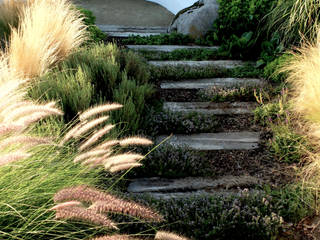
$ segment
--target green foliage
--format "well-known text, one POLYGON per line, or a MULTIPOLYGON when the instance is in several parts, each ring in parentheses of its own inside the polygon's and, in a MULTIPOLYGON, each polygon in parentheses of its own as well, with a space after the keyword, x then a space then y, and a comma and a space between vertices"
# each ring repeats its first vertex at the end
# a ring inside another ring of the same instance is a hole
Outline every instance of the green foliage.
POLYGON ((247 78, 254 77, 258 77, 262 75, 262 71, 251 64, 248 64, 243 67, 238 67, 234 69, 229 70, 225 70, 217 69, 213 67, 196 67, 198 68, 185 66, 167 67, 151 67, 151 81, 155 82, 157 81, 166 80, 170 79, 170 80, 193 79, 207 78, 224 77, 236 77, 240 78, 249 77, 247 78))
POLYGON ((169 144, 165 143, 158 147, 149 154, 143 161, 143 166, 132 170, 129 174, 129 177, 140 178, 151 177, 178 178, 196 176, 194 177, 205 176, 210 176, 211 172, 210 165, 208 161, 207 162, 203 153, 194 151, 186 147, 175 147, 169 144))
POLYGON ((118 87, 114 92, 114 100, 115 102, 123 104, 123 108, 119 110, 112 113, 112 119, 117 123, 125 123, 120 125, 120 129, 129 129, 131 134, 136 132, 142 125, 144 121, 144 112, 145 108, 146 100, 151 97, 154 92, 152 85, 146 84, 138 85, 136 81, 128 79, 125 71, 122 76, 122 81, 118 87))
POLYGON ((90 35, 90 40, 86 43, 97 43, 105 40, 106 38, 106 34, 103 33, 95 24, 96 17, 93 14, 90 10, 77 6, 76 8, 78 9, 83 16, 84 18, 83 20, 85 24, 87 27, 87 31, 88 31, 90 35))
MULTIPOLYGON (((63 188, 80 184, 90 184, 95 185, 98 177, 98 172, 94 170, 87 171, 79 165, 74 164, 72 161, 75 155, 75 149, 69 148, 59 148, 55 146, 42 146, 33 151, 33 156, 26 160, 18 162, 13 165, 0 168, 0 213, 1 239, 17 239, 32 240, 55 239, 80 239, 92 237, 94 233, 103 233, 103 229, 89 224, 81 224, 69 222, 62 222, 54 219, 54 212, 47 210, 54 206, 53 199, 53 195, 59 190, 63 188)), ((48 133, 49 130, 59 129, 59 132, 50 132, 50 136, 58 136, 60 131, 63 131, 63 125, 59 122, 48 119, 45 123, 43 121, 41 128, 47 130, 33 131, 39 133, 48 133)))
POLYGON ((270 35, 276 34, 280 35, 281 42, 283 43, 285 47, 289 47, 291 45, 296 45, 306 40, 308 41, 312 41, 316 39, 318 31, 320 16, 320 5, 318 1, 310 0, 278 0, 276 4, 272 10, 268 15, 266 29, 270 35))
POLYGON ((171 231, 184 233, 184 235, 189 236, 195 239, 209 240, 214 239, 221 240, 226 239, 230 240, 247 239, 253 239, 266 240, 275 239, 280 230, 282 219, 277 213, 277 208, 271 203, 271 199, 268 195, 243 191, 239 196, 222 197, 218 196, 198 196, 180 199, 162 200, 161 201, 146 197, 135 199, 145 204, 148 203, 152 208, 156 209, 167 219, 169 223, 165 228, 171 231))
POLYGON ((132 36, 127 39, 123 40, 123 43, 126 44, 148 45, 184 45, 192 43, 194 43, 194 40, 190 37, 188 35, 184 35, 179 33, 171 33, 169 34, 164 34, 153 36, 142 37, 138 36, 132 36))
POLYGON ((257 102, 261 105, 255 109, 254 112, 254 117, 255 121, 264 126, 271 124, 276 120, 280 122, 284 122, 289 121, 290 117, 289 116, 289 110, 290 106, 288 102, 287 103, 288 93, 286 89, 282 89, 280 94, 273 102, 265 103, 261 92, 258 96, 255 92, 255 95, 257 102))
POLYGON ((279 215, 283 217, 286 222, 291 222, 296 223, 300 221, 304 218, 313 214, 317 206, 317 201, 319 201, 317 194, 315 190, 306 188, 301 184, 292 184, 284 186, 281 189, 273 190, 268 189, 267 192, 272 196, 271 203, 276 208, 279 215))
POLYGON ((196 61, 201 60, 213 60, 222 59, 226 57, 217 50, 207 49, 177 49, 179 50, 175 50, 172 52, 167 52, 145 51, 139 51, 139 52, 145 59, 150 60, 192 60, 196 61))
POLYGON ((104 102, 118 102, 124 104, 123 110, 117 111, 112 120, 115 122, 121 121, 126 123, 126 128, 134 133, 142 125, 144 118, 144 111, 147 100, 153 93, 153 87, 147 83, 149 79, 150 73, 146 63, 136 54, 132 52, 121 51, 113 44, 96 44, 89 47, 83 47, 78 51, 72 54, 54 69, 43 77, 38 80, 36 85, 30 91, 30 96, 34 99, 55 100, 59 101, 64 111, 67 120, 74 118, 78 112, 82 111, 91 105, 104 102))
POLYGON ((215 132, 217 129, 219 124, 217 120, 214 116, 209 116, 205 114, 193 113, 187 114, 175 113, 167 111, 163 111, 157 112, 152 109, 149 111, 148 118, 148 122, 144 126, 145 132, 149 135, 155 136, 163 134, 170 134, 174 130, 175 133, 187 134, 205 132, 215 132))
POLYGON ((67 69, 64 64, 63 71, 56 69, 40 78, 38 83, 34 85, 34 87, 30 89, 29 93, 32 98, 35 99, 42 97, 45 101, 54 99, 60 101, 61 106, 63 110, 67 115, 66 117, 70 119, 74 116, 80 111, 87 109, 92 104, 94 97, 94 88, 92 84, 92 76, 90 70, 85 66, 80 67, 80 66, 76 69, 67 69))
POLYGON ((280 73, 281 68, 290 63, 290 60, 292 56, 288 54, 283 54, 275 59, 275 60, 267 64, 264 69, 264 73, 263 76, 268 80, 271 82, 276 83, 281 83, 285 81, 287 77, 287 73, 281 72, 280 73))
POLYGON ((219 8, 219 18, 214 22, 215 33, 207 33, 213 36, 211 38, 215 42, 222 44, 222 48, 227 52, 230 57, 255 58, 259 52, 260 43, 264 35, 259 27, 264 16, 271 8, 275 0, 232 0, 228 1, 224 0, 219 0, 220 7, 219 8))
POLYGON ((272 125, 273 138, 270 140, 269 144, 271 153, 275 156, 282 162, 293 163, 299 163, 306 152, 307 146, 306 138, 300 134, 296 133, 289 125, 272 125))

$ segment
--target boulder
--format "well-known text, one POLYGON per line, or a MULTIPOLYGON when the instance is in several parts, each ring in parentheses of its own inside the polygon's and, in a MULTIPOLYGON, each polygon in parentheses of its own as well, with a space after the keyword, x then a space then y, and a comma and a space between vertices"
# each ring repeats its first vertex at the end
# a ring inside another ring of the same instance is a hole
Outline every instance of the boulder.
POLYGON ((168 30, 170 32, 176 32, 189 35, 193 38, 198 38, 204 36, 207 32, 213 28, 213 23, 218 17, 219 4, 217 0, 200 0, 190 7, 182 10, 177 14, 170 26, 168 30))

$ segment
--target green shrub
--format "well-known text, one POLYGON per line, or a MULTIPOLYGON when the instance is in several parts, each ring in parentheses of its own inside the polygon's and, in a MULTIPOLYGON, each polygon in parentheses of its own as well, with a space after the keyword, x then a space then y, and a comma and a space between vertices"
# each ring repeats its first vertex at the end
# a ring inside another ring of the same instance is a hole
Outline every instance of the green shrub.
POLYGON ((89 68, 84 66, 80 67, 80 66, 76 69, 69 69, 63 66, 63 71, 56 69, 40 78, 36 84, 29 91, 30 95, 33 99, 37 99, 41 98, 46 101, 49 100, 58 100, 63 110, 66 114, 66 119, 71 119, 80 111, 87 109, 94 101, 94 88, 92 84, 92 76, 89 68))
POLYGON ((122 129, 130 130, 130 133, 134 133, 141 127, 144 122, 145 118, 144 119, 145 111, 145 105, 147 100, 155 92, 152 86, 148 84, 138 85, 136 81, 128 79, 128 78, 125 72, 122 75, 122 81, 118 87, 114 92, 113 101, 119 103, 123 104, 123 108, 119 110, 112 113, 112 117, 113 121, 123 123, 119 126, 121 130, 122 129))
POLYGON ((155 36, 139 37, 141 36, 132 36, 125 40, 122 41, 126 44, 149 45, 185 45, 190 43, 194 43, 194 40, 190 37, 188 35, 184 35, 180 33, 171 33, 169 34, 163 34, 155 36))
POLYGON ((113 115, 115 123, 120 121, 130 124, 125 127, 133 132, 137 131, 144 121, 144 112, 147 101, 154 92, 153 87, 147 83, 150 75, 149 69, 144 61, 136 54, 132 52, 121 51, 113 44, 96 44, 89 47, 84 47, 72 54, 52 71, 47 74, 39 80, 34 88, 30 89, 30 96, 34 99, 56 100, 60 102, 65 113, 66 119, 69 120, 76 116, 77 113, 89 107, 90 105, 103 102, 118 102, 124 104, 124 108, 113 115))
POLYGON ((219 17, 214 24, 215 32, 207 34, 212 35, 211 39, 217 43, 222 44, 222 49, 227 52, 230 57, 252 58, 253 60, 260 52, 260 45, 263 38, 264 40, 264 34, 259 26, 265 14, 269 12, 275 0, 229 0, 231 1, 223 0, 219 0, 220 7, 219 8, 219 17))
POLYGON ((281 83, 285 81, 287 77, 287 73, 281 72, 280 71, 284 66, 290 63, 290 60, 292 56, 288 54, 283 54, 275 59, 275 60, 267 64, 264 69, 264 73, 263 76, 268 80, 273 83, 281 83))
POLYGON ((296 133, 290 126, 286 125, 272 125, 273 138, 270 140, 269 144, 271 153, 278 158, 280 162, 295 163, 299 163, 303 157, 306 153, 307 147, 307 142, 305 137, 300 134, 296 133))
POLYGON ((76 8, 79 10, 84 17, 83 21, 87 27, 87 31, 88 31, 90 35, 90 39, 86 42, 89 43, 97 43, 105 40, 107 36, 95 25, 95 22, 96 18, 90 10, 77 6, 76 8))

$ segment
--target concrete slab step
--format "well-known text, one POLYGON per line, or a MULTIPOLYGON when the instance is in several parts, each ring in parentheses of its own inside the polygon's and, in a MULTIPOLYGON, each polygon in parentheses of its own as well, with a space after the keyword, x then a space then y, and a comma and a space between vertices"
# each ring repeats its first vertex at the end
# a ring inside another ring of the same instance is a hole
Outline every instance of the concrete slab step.
POLYGON ((199 49, 212 50, 217 50, 220 48, 217 46, 208 47, 204 46, 192 46, 174 45, 127 45, 128 48, 132 50, 139 51, 147 51, 166 52, 172 52, 176 50, 195 50, 199 49))
POLYGON ((193 150, 204 151, 230 150, 251 150, 259 148, 260 134, 261 133, 257 132, 241 131, 243 132, 232 132, 210 133, 204 133, 187 135, 181 134, 176 134, 168 138, 170 136, 159 136, 156 140, 157 144, 167 139, 166 142, 173 146, 180 147, 186 146, 193 150))
POLYGON ((107 34, 109 36, 114 37, 125 38, 133 35, 136 36, 140 36, 142 37, 147 36, 158 35, 167 33, 167 28, 165 27, 154 27, 134 26, 128 26, 108 25, 97 25, 100 30, 107 34))
POLYGON ((174 81, 165 81, 160 84, 161 89, 181 89, 188 90, 186 89, 197 90, 204 89, 212 87, 219 87, 223 88, 236 87, 263 86, 266 84, 264 80, 255 78, 211 78, 207 79, 194 79, 190 80, 174 81))
POLYGON ((239 193, 239 189, 250 188, 254 187, 263 183, 258 179, 254 177, 245 175, 246 176, 224 176, 218 179, 206 178, 201 178, 191 177, 179 179, 150 178, 135 179, 129 184, 128 189, 128 193, 139 194, 147 194, 157 199, 167 199, 188 197, 206 195, 212 195, 227 196, 234 195, 239 193))
POLYGON ((238 67, 242 67, 246 65, 246 62, 244 62, 240 60, 215 60, 213 61, 149 61, 148 63, 153 66, 160 67, 177 67, 182 66, 198 68, 211 67, 219 69, 233 69, 238 67))
POLYGON ((194 112, 203 114, 218 115, 234 115, 249 114, 253 114, 253 110, 257 107, 257 104, 253 102, 224 102, 220 103, 210 102, 164 102, 163 109, 167 111, 179 113, 194 113, 194 112))

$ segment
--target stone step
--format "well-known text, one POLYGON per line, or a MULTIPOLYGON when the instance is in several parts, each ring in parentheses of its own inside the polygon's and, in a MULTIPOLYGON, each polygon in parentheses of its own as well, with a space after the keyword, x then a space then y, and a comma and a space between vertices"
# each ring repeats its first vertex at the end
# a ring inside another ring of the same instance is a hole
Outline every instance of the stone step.
POLYGON ((233 132, 211 133, 204 133, 187 135, 181 134, 176 134, 172 136, 159 136, 156 140, 157 144, 167 139, 166 142, 173 146, 179 147, 183 147, 185 146, 191 149, 201 151, 206 151, 229 150, 253 150, 259 148, 260 134, 259 132, 252 132, 245 131, 241 132, 233 132))
POLYGON ((148 36, 158 35, 167 33, 167 28, 165 27, 156 27, 132 26, 128 26, 108 25, 97 25, 98 28, 109 36, 112 37, 124 38, 132 36, 139 36, 143 37, 148 36))
POLYGON ((206 89, 206 88, 217 87, 223 88, 238 87, 248 87, 263 86, 266 84, 264 80, 255 78, 211 78, 207 79, 194 79, 190 80, 174 81, 165 81, 161 83, 160 87, 165 90, 166 89, 170 90, 171 89, 195 90, 206 89))
POLYGON ((233 69, 238 67, 242 67, 246 65, 246 62, 244 62, 240 60, 216 60, 212 61, 149 61, 148 63, 153 66, 158 67, 176 67, 183 66, 196 68, 200 68, 211 67, 219 69, 233 69))
POLYGON ((257 104, 253 102, 224 102, 220 103, 210 102, 165 102, 162 108, 166 111, 181 113, 194 113, 194 112, 203 114, 218 115, 234 115, 249 114, 253 114, 253 110, 257 107, 257 104))
POLYGON ((172 52, 176 50, 194 50, 198 49, 213 50, 217 50, 220 48, 217 46, 208 47, 204 46, 192 46, 174 45, 127 45, 127 48, 137 51, 147 51, 166 52, 172 52))
POLYGON ((167 199, 188 197, 204 195, 212 195, 227 196, 234 195, 239 193, 239 189, 250 188, 256 187, 257 185, 261 185, 262 181, 257 178, 247 175, 242 176, 224 176, 218 179, 207 178, 191 177, 180 179, 176 179, 152 178, 148 178, 136 179, 131 182, 128 187, 128 192, 134 194, 146 194, 150 195, 155 198, 160 199, 167 199))

